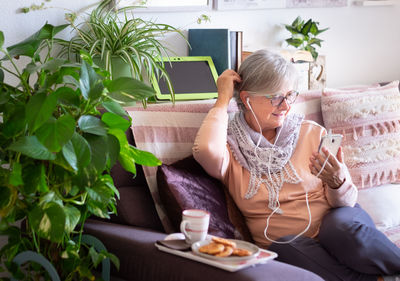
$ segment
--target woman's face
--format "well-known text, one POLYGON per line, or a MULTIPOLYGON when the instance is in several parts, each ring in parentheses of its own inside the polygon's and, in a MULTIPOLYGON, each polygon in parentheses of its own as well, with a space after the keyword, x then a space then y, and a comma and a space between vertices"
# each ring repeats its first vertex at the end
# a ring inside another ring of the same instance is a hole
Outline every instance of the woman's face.
POLYGON ((266 130, 273 129, 282 126, 284 120, 289 112, 291 105, 289 101, 294 95, 297 97, 296 91, 293 91, 292 85, 283 85, 281 89, 273 93, 261 93, 253 94, 243 90, 240 94, 242 100, 247 110, 245 113, 245 117, 250 126, 254 131, 259 131, 259 128, 255 119, 252 113, 248 104, 249 103, 254 113, 255 114, 263 132, 266 130), (280 100, 278 96, 286 97, 288 98, 283 100, 279 105, 279 100, 280 100), (270 98, 275 97, 272 99, 270 98))

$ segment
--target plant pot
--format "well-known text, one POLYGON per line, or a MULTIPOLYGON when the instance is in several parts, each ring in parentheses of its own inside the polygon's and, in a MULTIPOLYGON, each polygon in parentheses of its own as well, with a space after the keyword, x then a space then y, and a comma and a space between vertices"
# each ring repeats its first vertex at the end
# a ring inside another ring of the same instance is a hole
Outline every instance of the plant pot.
MULTIPOLYGON (((128 63, 127 63, 121 58, 117 56, 113 56, 111 59, 111 66, 112 72, 111 70, 112 78, 114 79, 122 77, 132 77, 132 75, 130 67, 128 63)), ((93 62, 97 65, 105 69, 106 69, 105 64, 104 57, 102 61, 98 55, 93 58, 93 62)))

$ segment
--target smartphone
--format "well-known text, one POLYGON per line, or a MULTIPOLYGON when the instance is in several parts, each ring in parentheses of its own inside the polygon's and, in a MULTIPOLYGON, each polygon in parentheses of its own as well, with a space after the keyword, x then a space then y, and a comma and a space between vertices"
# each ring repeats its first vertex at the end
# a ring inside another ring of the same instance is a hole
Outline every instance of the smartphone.
POLYGON ((339 148, 340 147, 343 136, 339 134, 328 134, 323 136, 322 135, 321 141, 319 145, 318 152, 321 154, 323 154, 321 150, 323 148, 321 147, 325 147, 335 156, 336 156, 339 148))

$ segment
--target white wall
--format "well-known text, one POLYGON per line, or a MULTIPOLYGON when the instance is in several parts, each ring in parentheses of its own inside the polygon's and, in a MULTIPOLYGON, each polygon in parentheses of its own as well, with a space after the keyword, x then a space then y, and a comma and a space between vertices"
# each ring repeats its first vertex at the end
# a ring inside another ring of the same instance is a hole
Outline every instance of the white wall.
MULTIPOLYGON (((185 30, 189 28, 229 28, 233 30, 242 30, 244 35, 244 49, 252 51, 261 48, 269 48, 288 47, 282 42, 291 35, 283 28, 283 23, 290 23, 299 15, 305 18, 310 18, 320 22, 320 28, 331 28, 320 36, 325 40, 319 53, 327 56, 327 85, 333 87, 352 84, 369 83, 400 79, 400 61, 399 57, 400 41, 400 5, 377 7, 359 7, 351 6, 339 8, 280 9, 235 11, 172 12, 168 13, 138 13, 139 16, 162 23, 166 23, 185 30), (195 21, 202 12, 211 17, 211 23, 198 25, 195 21)), ((66 23, 63 18, 64 10, 60 9, 50 9, 22 14, 16 12, 20 7, 27 6, 36 2, 28 0, 16 0, 12 1, 3 1, 2 6, 0 28, 5 34, 7 45, 15 43, 27 37, 41 27, 47 21, 54 25, 66 23)), ((53 0, 46 5, 67 8, 75 11, 93 4, 97 0, 53 0)), ((187 47, 182 39, 171 35, 166 41, 171 48, 178 55, 187 55, 187 47)), ((67 38, 71 34, 66 31, 61 35, 67 38)))

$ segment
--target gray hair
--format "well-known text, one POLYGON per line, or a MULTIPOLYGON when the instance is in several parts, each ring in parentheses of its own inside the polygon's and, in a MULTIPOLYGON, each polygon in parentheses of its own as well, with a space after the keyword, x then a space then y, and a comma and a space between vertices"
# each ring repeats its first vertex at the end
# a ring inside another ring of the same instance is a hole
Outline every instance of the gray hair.
POLYGON ((244 110, 244 106, 239 95, 241 91, 261 92, 272 94, 279 90, 283 85, 284 83, 288 82, 297 83, 298 74, 296 68, 288 61, 279 54, 266 50, 258 50, 245 59, 238 70, 238 73, 243 81, 235 86, 234 97, 239 107, 239 109, 244 110))

